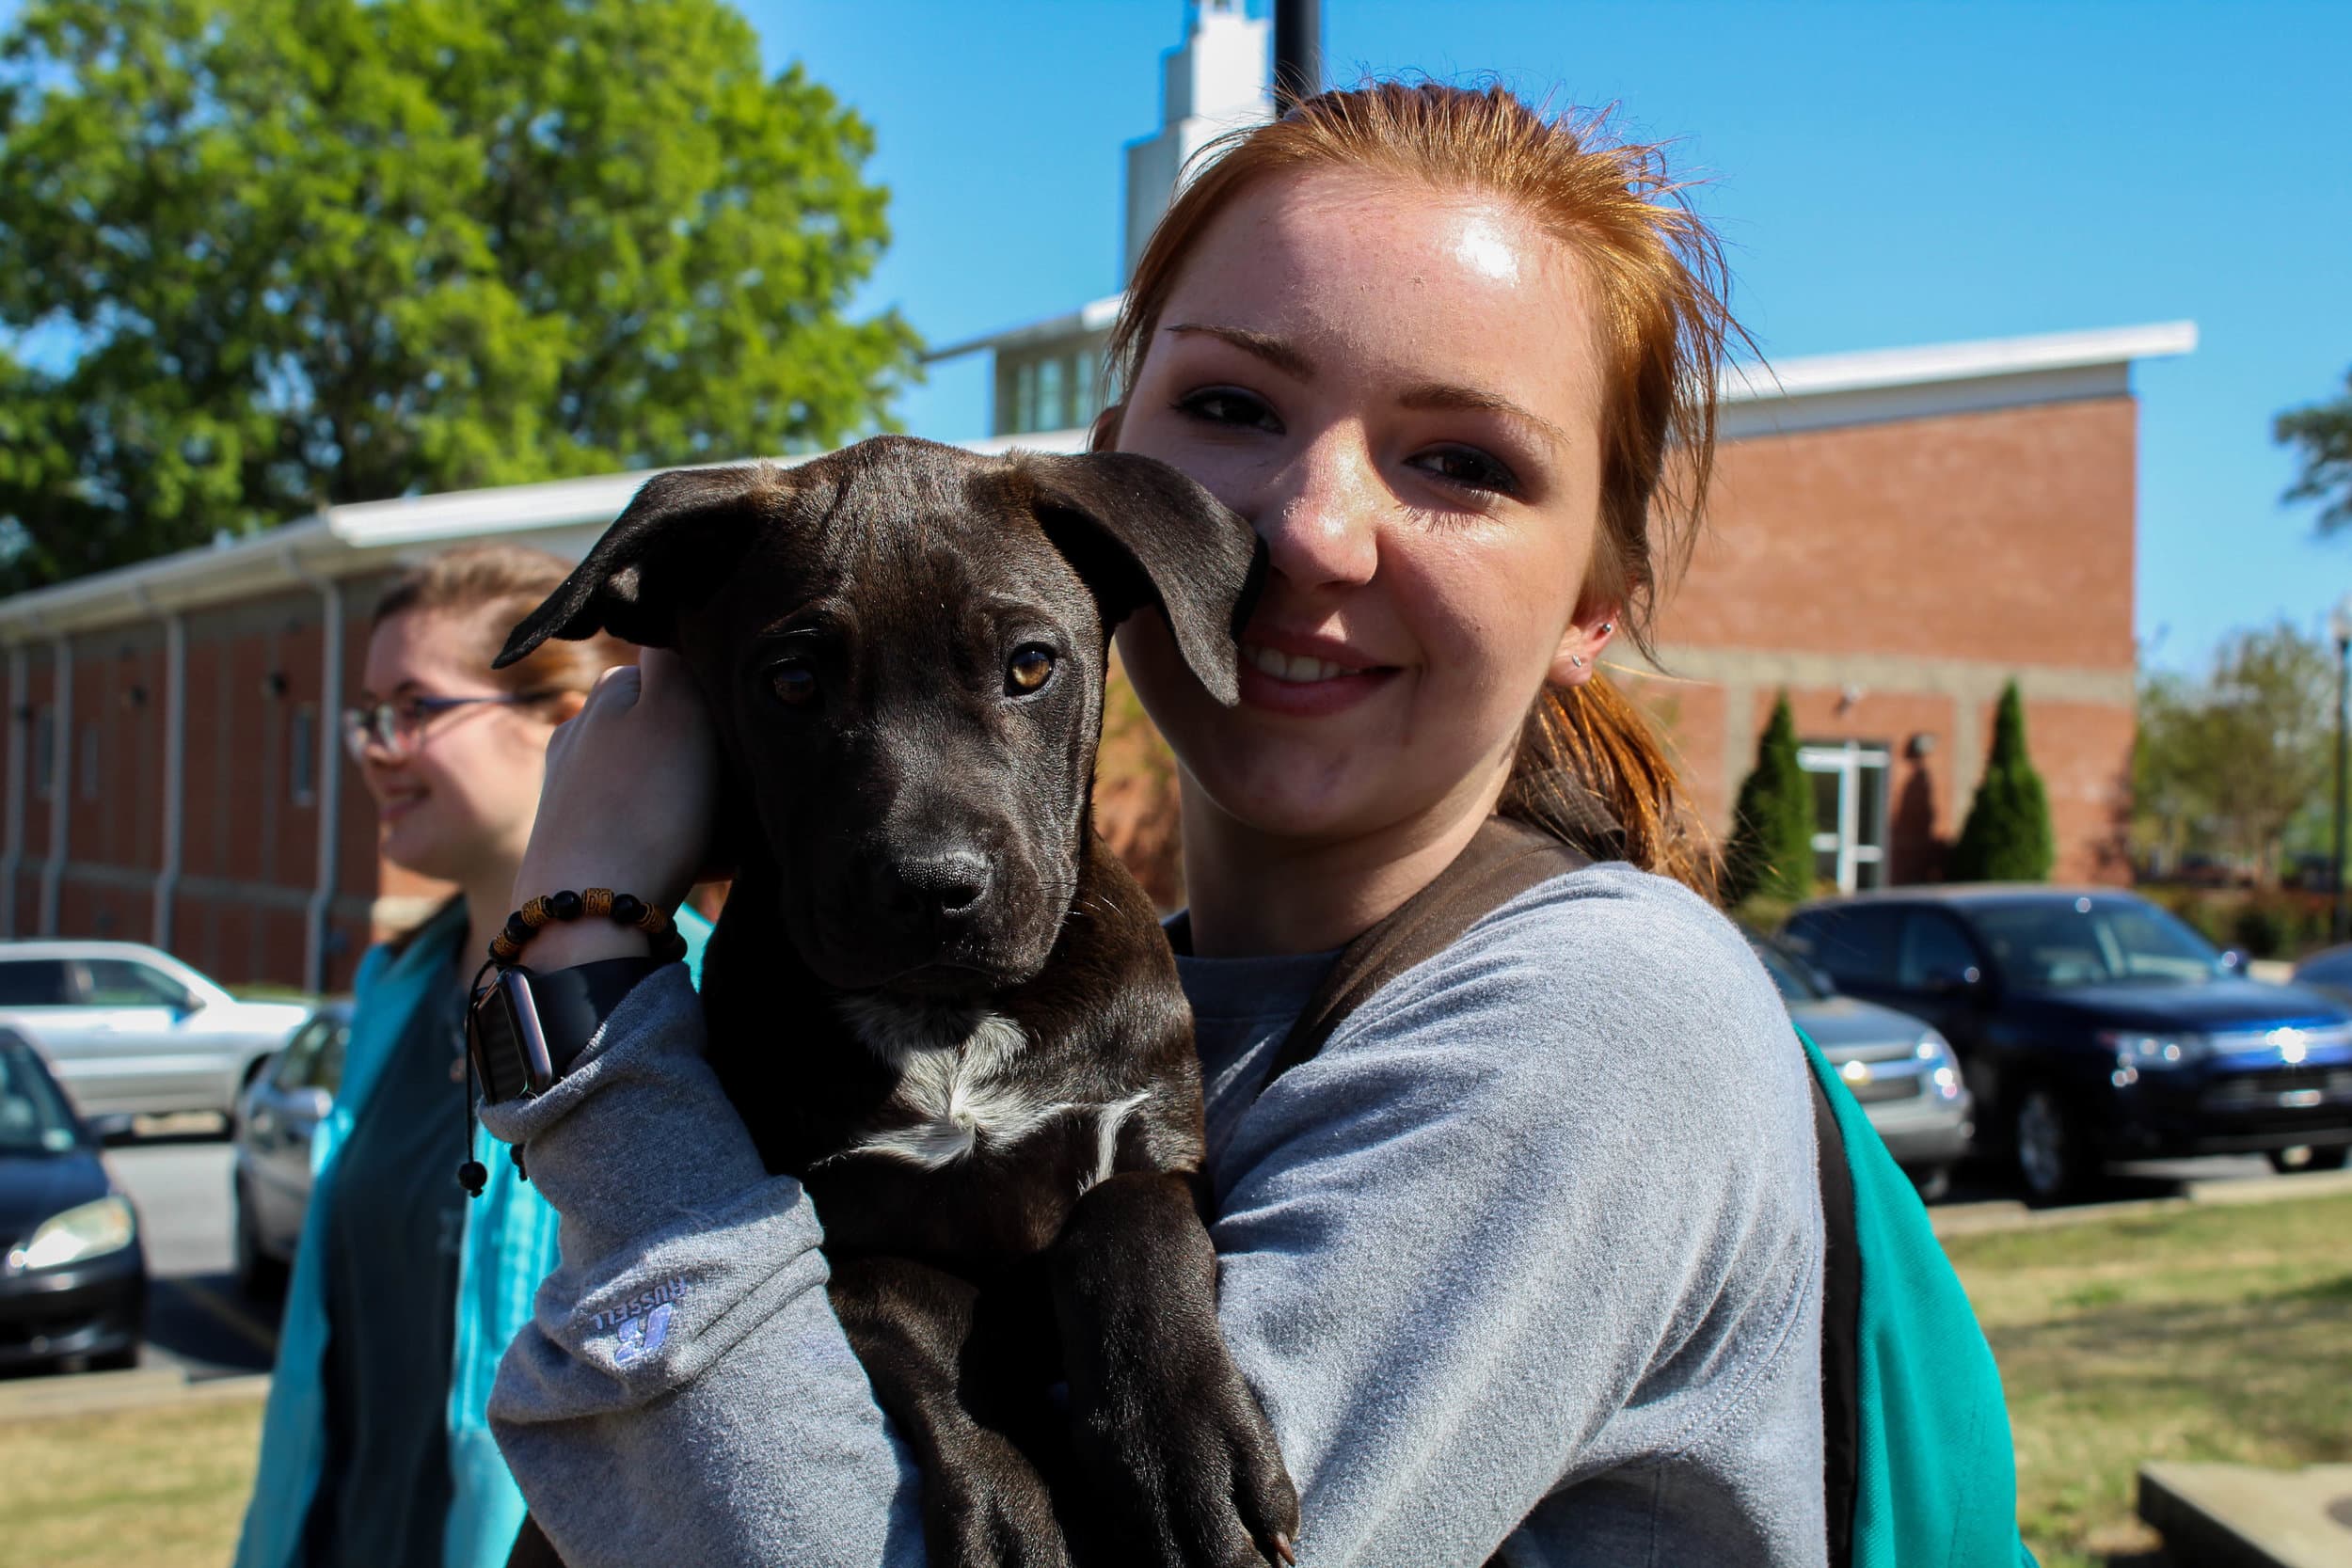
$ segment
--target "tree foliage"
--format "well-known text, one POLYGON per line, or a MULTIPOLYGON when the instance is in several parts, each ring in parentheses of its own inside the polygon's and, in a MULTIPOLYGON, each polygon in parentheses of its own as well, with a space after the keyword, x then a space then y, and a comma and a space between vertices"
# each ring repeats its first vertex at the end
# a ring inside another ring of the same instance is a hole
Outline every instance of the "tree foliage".
POLYGON ((1735 907, 1756 897, 1791 902, 1809 896, 1813 891, 1815 809, 1812 783, 1800 765, 1797 736, 1786 691, 1779 694, 1758 744, 1757 762, 1742 783, 1736 804, 1732 834, 1725 849, 1724 892, 1727 902, 1735 907))
POLYGON ((2220 646, 2208 671, 2195 678, 2160 672, 2142 680, 2134 758, 2135 810, 2142 844, 2174 857, 2194 851, 2223 855, 2248 863, 2264 883, 2276 881, 2282 845, 2297 816, 2325 802, 2332 778, 2335 672, 2328 645, 2283 622, 2233 635, 2220 646))
POLYGON ((1947 878, 1956 881, 2038 881, 2047 879, 2055 861, 2055 837, 2044 785, 2028 758, 2021 693, 2014 680, 2006 685, 1996 709, 1994 738, 1985 771, 1947 865, 1947 878))
POLYGON ((912 370, 914 339, 894 313, 852 323, 842 309, 886 244, 885 191, 862 180, 871 132, 797 65, 769 78, 749 24, 718 0, 33 0, 0 43, 0 327, 69 345, 56 367, 0 356, 0 518, 15 518, 0 587, 24 587, 283 520, 327 503, 819 447, 883 420, 892 390, 912 370))
POLYGON ((2344 393, 2329 401, 2286 411, 2276 418, 2273 436, 2279 442, 2297 449, 2301 467, 2296 481, 2284 495, 2287 500, 2317 500, 2323 503, 2316 522, 2323 534, 2352 525, 2352 371, 2346 371, 2344 393))

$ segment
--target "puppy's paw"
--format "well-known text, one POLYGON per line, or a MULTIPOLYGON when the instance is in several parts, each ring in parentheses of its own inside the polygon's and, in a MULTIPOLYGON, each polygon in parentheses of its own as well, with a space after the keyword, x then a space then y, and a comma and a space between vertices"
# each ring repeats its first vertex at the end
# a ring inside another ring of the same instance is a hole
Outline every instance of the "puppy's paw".
POLYGON ((1193 1364, 1183 1376, 1155 1378, 1148 1399, 1116 1399, 1077 1416, 1082 1462, 1100 1488, 1123 1550, 1120 1560, 1163 1568, 1257 1568, 1291 1563, 1299 1528, 1300 1507, 1270 1425, 1237 1371, 1220 1353, 1207 1365, 1193 1364))
POLYGON ((926 1472, 924 1485, 927 1550, 931 1561, 955 1568, 1071 1568, 1071 1558, 1046 1486, 1025 1459, 1007 1443, 997 1452, 984 1452, 994 1445, 976 1444, 964 1450, 961 1463, 948 1470, 926 1472))

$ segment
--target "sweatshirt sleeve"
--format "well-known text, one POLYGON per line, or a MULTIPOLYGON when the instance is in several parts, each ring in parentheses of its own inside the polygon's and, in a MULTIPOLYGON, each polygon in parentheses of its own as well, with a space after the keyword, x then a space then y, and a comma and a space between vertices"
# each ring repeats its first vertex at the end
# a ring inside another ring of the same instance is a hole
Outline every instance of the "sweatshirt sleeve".
POLYGON ((1220 1319, 1238 1363, 1262 1396, 1303 1498, 1302 1561, 1316 1568, 1406 1561, 1483 1563, 1552 1492, 1614 1471, 1684 1460, 1759 1398, 1775 1431, 1723 1461, 1672 1509, 1723 1511, 1747 1546, 1718 1560, 1804 1561, 1819 1555, 1821 1531, 1817 1339, 1820 1228, 1805 1069, 1778 999, 1744 942, 1721 916, 1660 879, 1613 868, 1549 883, 1486 919, 1442 958, 1399 978, 1343 1023, 1320 1055, 1274 1082, 1237 1124, 1219 1170, 1220 1319))
POLYGON ((488 1407, 492 1432, 534 1516, 569 1568, 673 1561, 721 1564, 912 1565, 923 1562, 917 1471, 879 1409, 828 1301, 820 1232, 812 1206, 796 1180, 770 1176, 703 1055, 703 1014, 683 965, 669 965, 632 990, 564 1083, 540 1099, 483 1108, 483 1121, 502 1141, 525 1144, 529 1177, 561 1215, 561 1264, 540 1288, 532 1319, 505 1353, 488 1407))

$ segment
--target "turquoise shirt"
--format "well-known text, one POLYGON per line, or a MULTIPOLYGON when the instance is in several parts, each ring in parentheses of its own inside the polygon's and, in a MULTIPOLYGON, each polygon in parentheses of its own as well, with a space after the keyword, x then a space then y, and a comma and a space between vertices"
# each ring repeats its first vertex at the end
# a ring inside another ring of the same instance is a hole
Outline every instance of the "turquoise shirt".
MULTIPOLYGON (((277 1362, 264 1415, 259 1468, 234 1562, 236 1568, 297 1568, 305 1524, 321 1476, 326 1446, 324 1368, 327 1331, 322 1256, 325 1218, 333 1200, 337 1158, 420 1005, 448 979, 447 958, 466 917, 463 903, 453 903, 397 954, 384 945, 369 950, 355 979, 355 1008, 339 1095, 312 1142, 313 1181, 280 1323, 277 1362)), ((529 1321, 538 1286, 558 1263, 558 1217, 534 1188, 521 1179, 503 1147, 476 1128, 475 1153, 488 1172, 488 1186, 467 1209, 455 1301, 456 1321, 447 1414, 452 1499, 443 1532, 444 1568, 501 1568, 525 1513, 525 1505, 487 1430, 485 1409, 499 1361, 516 1331, 529 1321)), ((696 983, 710 926, 689 907, 676 915, 696 983)))

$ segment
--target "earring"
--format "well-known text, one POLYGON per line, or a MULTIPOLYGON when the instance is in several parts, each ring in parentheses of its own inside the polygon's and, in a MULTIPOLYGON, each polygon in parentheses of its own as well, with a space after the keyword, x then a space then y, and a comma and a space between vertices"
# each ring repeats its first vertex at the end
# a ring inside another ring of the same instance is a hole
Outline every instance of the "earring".
POLYGON ((1596 635, 1600 636, 1607 636, 1613 630, 1613 621, 1604 621, 1597 629, 1596 635))
POLYGON ((1569 662, 1572 668, 1581 669, 1584 667, 1586 661, 1581 655, 1571 655, 1569 662))

